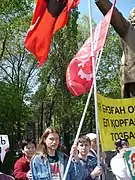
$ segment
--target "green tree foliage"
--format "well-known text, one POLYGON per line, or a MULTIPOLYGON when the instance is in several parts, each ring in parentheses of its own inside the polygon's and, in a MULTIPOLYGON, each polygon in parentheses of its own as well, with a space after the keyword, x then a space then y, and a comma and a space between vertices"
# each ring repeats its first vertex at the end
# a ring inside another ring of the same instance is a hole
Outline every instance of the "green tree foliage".
POLYGON ((32 3, 26 4, 26 2, 17 0, 11 1, 6 0, 1 4, 0 17, 0 24, 1 22, 0 31, 0 90, 1 92, 0 99, 2 99, 0 102, 0 121, 2 125, 0 129, 0 133, 4 134, 7 133, 12 139, 11 143, 15 143, 16 140, 20 140, 24 135, 26 127, 25 126, 26 122, 30 119, 30 108, 28 105, 31 96, 32 90, 36 83, 36 79, 35 77, 38 72, 37 65, 35 58, 29 53, 25 49, 23 44, 24 38, 29 27, 32 13, 32 3))
POLYGON ((119 37, 112 27, 111 26, 109 33, 109 34, 106 45, 104 49, 100 64, 97 78, 98 90, 100 93, 108 97, 113 98, 121 98, 121 94, 120 75, 120 67, 122 52, 121 46, 121 42, 119 37))

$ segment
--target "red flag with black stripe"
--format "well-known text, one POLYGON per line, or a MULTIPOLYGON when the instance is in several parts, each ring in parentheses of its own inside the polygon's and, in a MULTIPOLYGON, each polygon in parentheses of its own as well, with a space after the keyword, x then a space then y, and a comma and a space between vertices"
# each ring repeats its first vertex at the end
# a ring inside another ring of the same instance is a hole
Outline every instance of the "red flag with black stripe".
POLYGON ((36 6, 33 17, 31 25, 28 31, 24 42, 26 49, 35 55, 38 61, 40 67, 41 66, 42 66, 45 61, 46 61, 50 47, 51 42, 53 34, 58 30, 66 25, 68 19, 68 15, 71 9, 78 5, 78 4, 80 0, 37 0, 36 6))

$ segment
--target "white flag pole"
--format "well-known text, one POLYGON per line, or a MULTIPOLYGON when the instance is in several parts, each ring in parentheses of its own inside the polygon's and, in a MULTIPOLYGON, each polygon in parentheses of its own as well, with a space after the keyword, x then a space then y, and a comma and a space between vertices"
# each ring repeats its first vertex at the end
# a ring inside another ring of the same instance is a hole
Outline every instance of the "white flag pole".
MULTIPOLYGON (((80 134, 81 130, 85 117, 88 107, 91 96, 93 89, 94 81, 93 82, 89 92, 87 100, 85 106, 80 122, 76 136, 73 144, 76 144, 80 134)), ((66 167, 66 169, 64 175, 62 179, 62 180, 66 180, 66 179, 68 172, 72 159, 72 155, 71 153, 66 167)), ((98 163, 96 164, 100 165, 99 152, 99 133, 97 133, 98 127, 97 123, 96 122, 96 126, 97 140, 97 152, 98 150, 97 155, 98 163)), ((99 54, 99 56, 96 61, 97 63, 96 70, 96 74, 98 71, 99 65, 100 63, 103 50, 103 48, 102 48, 99 54)), ((91 14, 90 11, 90 6, 91 8, 90 4, 89 0, 88 0, 89 8, 89 15, 91 14)), ((91 22, 92 22, 92 18, 90 16, 90 22, 91 22)), ((93 42, 93 36, 91 39, 91 43, 92 41, 93 42)), ((91 35, 91 37, 93 33, 92 31, 91 35)), ((92 47, 93 47, 93 43, 92 43, 92 47)), ((90 24, 91 29, 92 27, 90 24)), ((94 53, 93 51, 92 56, 94 53)), ((93 50, 94 52, 94 47, 93 50)), ((95 69, 95 64, 94 67, 95 69)), ((89 23, 91 24, 92 24, 92 23, 89 23)), ((92 79, 94 80, 94 78, 92 79)), ((94 57, 93 58, 94 60, 94 57)))
MULTIPOLYGON (((88 107, 90 99, 92 94, 93 88, 93 82, 89 92, 87 100, 85 106, 81 119, 77 133, 73 144, 76 144, 79 137, 82 126, 84 121, 85 117, 88 107)), ((67 165, 64 175, 62 179, 62 180, 66 180, 66 179, 68 172, 72 159, 72 155, 71 153, 67 164, 67 165)), ((99 66, 101 58, 101 57, 103 50, 103 48, 100 52, 99 57, 97 59, 96 74, 98 71, 99 66)))
POLYGON ((91 4, 91 0, 88 0, 89 17, 90 32, 91 38, 91 51, 92 61, 93 77, 94 93, 95 110, 96 128, 96 132, 97 138, 96 137, 97 145, 97 165, 100 166, 100 153, 99 142, 99 138, 98 123, 98 113, 97 98, 97 94, 96 79, 96 75, 95 64, 94 51, 93 36, 92 21, 92 13, 91 4))
MULTIPOLYGON (((79 125, 75 139, 73 144, 77 144, 77 141, 79 137, 81 130, 85 117, 88 107, 92 92, 93 88, 91 87, 89 92, 87 100, 85 106, 81 120, 79 125)), ((72 155, 71 153, 67 164, 67 165, 64 175, 62 179, 62 180, 66 180, 66 179, 68 172, 72 159, 72 155)))

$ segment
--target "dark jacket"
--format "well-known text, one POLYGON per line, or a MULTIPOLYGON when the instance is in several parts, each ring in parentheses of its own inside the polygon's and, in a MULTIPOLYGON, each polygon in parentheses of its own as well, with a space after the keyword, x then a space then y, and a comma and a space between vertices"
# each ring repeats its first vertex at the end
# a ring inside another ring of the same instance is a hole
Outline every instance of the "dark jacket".
POLYGON ((97 178, 92 179, 92 177, 90 175, 91 173, 94 169, 92 162, 93 163, 88 157, 86 161, 80 158, 79 161, 81 163, 82 167, 83 176, 83 180, 96 180, 97 178))
POLYGON ((26 175, 27 173, 30 169, 30 164, 25 157, 24 155, 23 157, 22 157, 16 161, 16 162, 14 166, 14 175, 16 179, 21 180, 27 180, 26 175))
MULTIPOLYGON (((124 18, 122 14, 119 12, 117 8, 114 8, 114 11, 112 17, 111 23, 117 33, 118 33, 122 40, 123 52, 123 54, 121 62, 121 83, 124 84, 128 83, 135 82, 135 28, 131 23, 131 22, 124 18)), ((100 10, 104 15, 108 12, 112 5, 112 3, 108 0, 95 0, 96 4, 100 10)))

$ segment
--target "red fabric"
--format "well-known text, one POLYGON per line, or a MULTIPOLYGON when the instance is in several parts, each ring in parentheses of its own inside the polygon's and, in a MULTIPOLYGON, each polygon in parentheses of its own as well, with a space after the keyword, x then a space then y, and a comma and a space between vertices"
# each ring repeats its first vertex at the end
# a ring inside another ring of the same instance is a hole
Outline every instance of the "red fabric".
POLYGON ((47 1, 45 0, 37 0, 37 2, 31 26, 27 33, 24 43, 27 50, 28 50, 35 55, 39 63, 39 66, 44 65, 42 64, 46 61, 50 47, 52 37, 55 32, 66 25, 68 19, 68 15, 69 11, 79 3, 79 0, 68 0, 68 2, 66 6, 62 11, 58 17, 56 18, 51 15, 47 8, 47 1))
MULTIPOLYGON (((66 77, 67 86, 69 90, 74 96, 78 96, 84 93, 89 91, 92 85, 93 81, 92 61, 91 52, 91 38, 88 38, 88 39, 84 44, 76 55, 72 60, 67 68, 66 77)), ((110 22, 112 15, 112 14, 116 0, 114 2, 114 4, 110 10, 103 19, 100 23, 96 28, 94 32, 93 44, 94 46, 94 56, 95 62, 96 64, 96 60, 99 53, 102 49, 105 43, 110 22)))
POLYGON ((22 157, 16 161, 16 162, 14 166, 14 175, 16 179, 21 180, 27 180, 26 175, 27 173, 30 169, 30 164, 25 157, 24 155, 23 157, 22 157))

